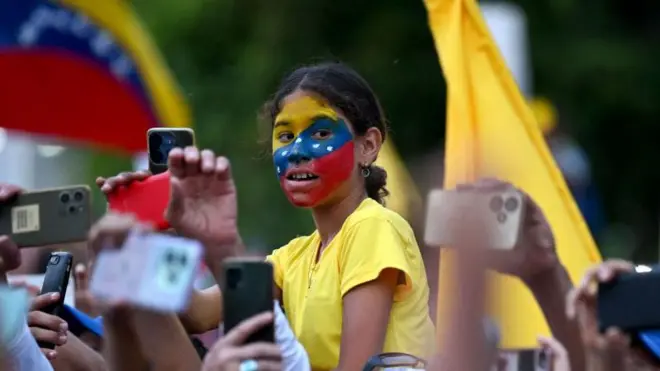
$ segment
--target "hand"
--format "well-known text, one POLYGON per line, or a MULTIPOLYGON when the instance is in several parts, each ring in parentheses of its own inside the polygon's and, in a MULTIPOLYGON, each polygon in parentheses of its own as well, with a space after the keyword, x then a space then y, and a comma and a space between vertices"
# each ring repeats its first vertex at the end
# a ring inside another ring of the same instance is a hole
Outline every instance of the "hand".
POLYGON ((95 254, 106 248, 121 248, 130 232, 134 230, 144 232, 148 232, 153 231, 153 227, 147 224, 139 222, 131 215, 108 212, 98 221, 92 227, 89 234, 89 246, 95 254))
MULTIPOLYGON (((39 342, 51 343, 60 346, 66 344, 68 327, 67 322, 56 316, 40 311, 42 309, 56 302, 59 298, 59 293, 49 293, 37 296, 33 299, 30 311, 27 317, 27 323, 30 329, 32 336, 39 342)), ((52 360, 57 356, 57 352, 52 349, 46 349, 42 348, 42 352, 47 358, 52 360)))
POLYGON ((542 349, 547 352, 550 357, 550 361, 552 362, 551 371, 570 371, 571 369, 567 351, 563 345, 556 340, 552 338, 546 337, 539 337, 538 341, 542 349))
POLYGON ((127 186, 132 183, 138 181, 142 181, 146 179, 151 176, 151 173, 147 171, 140 171, 136 172, 123 172, 113 177, 106 178, 102 177, 98 177, 96 180, 97 185, 103 193, 107 195, 114 192, 120 187, 127 186))
POLYGON ((608 282, 615 278, 619 274, 634 271, 634 266, 630 263, 616 259, 607 261, 591 268, 587 271, 580 284, 569 293, 566 303, 566 314, 571 320, 576 318, 581 330, 582 339, 586 352, 594 356, 611 360, 615 358, 623 363, 631 339, 616 328, 608 328, 605 334, 599 333, 597 313, 597 283, 608 282))
POLYGON ((89 290, 89 273, 91 270, 92 263, 90 261, 89 268, 83 263, 78 263, 75 267, 74 271, 75 295, 75 308, 83 312, 92 317, 96 317, 100 314, 97 309, 93 296, 89 290))
MULTIPOLYGON (((539 206, 525 193, 519 190, 523 197, 523 218, 521 225, 520 236, 517 243, 513 249, 508 251, 496 250, 488 250, 488 259, 491 263, 491 268, 501 273, 515 276, 527 283, 540 274, 550 271, 560 265, 556 251, 554 238, 551 228, 539 206)), ((473 184, 457 186, 457 191, 498 192, 516 189, 512 184, 495 179, 483 179, 473 184)))
POLYGON ((237 225, 237 205, 236 190, 232 176, 229 161, 224 157, 218 157, 210 150, 199 151, 196 147, 188 147, 184 149, 176 148, 171 151, 168 158, 168 164, 171 175, 171 191, 170 202, 166 211, 166 218, 170 224, 179 234, 202 241, 207 247, 207 257, 222 259, 230 254, 222 249, 232 248, 240 241, 237 225))
POLYGON ((255 343, 244 345, 243 344, 250 335, 264 326, 273 321, 273 313, 267 312, 250 318, 240 324, 219 340, 214 345, 209 351, 206 356, 202 367, 202 371, 236 371, 240 369, 241 362, 253 360, 257 362, 259 371, 282 371, 281 356, 281 351, 278 345, 269 343, 255 343))

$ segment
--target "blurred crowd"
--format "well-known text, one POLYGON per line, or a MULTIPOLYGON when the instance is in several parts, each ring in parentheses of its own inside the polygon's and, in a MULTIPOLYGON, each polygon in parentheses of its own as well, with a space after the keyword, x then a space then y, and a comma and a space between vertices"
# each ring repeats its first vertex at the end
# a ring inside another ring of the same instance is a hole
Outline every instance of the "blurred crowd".
MULTIPOLYGON (((40 246, 26 247, 13 219, 7 223, 9 233, 0 235, 0 278, 4 282, 0 299, 0 369, 13 371, 152 370, 185 370, 270 371, 406 369, 479 371, 534 370, 568 371, 653 370, 660 366, 660 341, 650 332, 633 332, 614 327, 602 328, 598 310, 598 285, 636 271, 629 261, 607 261, 589 270, 577 286, 573 285, 555 250, 555 238, 542 210, 525 192, 502 180, 484 179, 457 187, 454 191, 467 196, 511 191, 521 196, 521 213, 515 241, 509 249, 497 249, 482 208, 469 206, 460 210, 460 220, 429 220, 425 225, 451 232, 455 268, 451 273, 452 296, 436 298, 449 309, 436 324, 429 306, 432 287, 422 254, 414 232, 406 220, 385 207, 387 173, 374 164, 388 131, 382 107, 367 82, 350 67, 336 62, 300 67, 285 78, 262 112, 272 129, 273 172, 292 206, 309 209, 316 228, 310 235, 296 237, 266 257, 252 257, 243 242, 237 221, 237 192, 228 158, 194 146, 171 149, 167 159, 167 206, 161 211, 167 225, 154 224, 140 215, 112 208, 89 228, 86 241, 76 241, 73 254, 75 303, 63 304, 62 284, 49 291, 25 282, 7 283, 9 276, 21 269, 23 253, 40 246), (553 337, 539 337, 537 346, 527 349, 501 349, 501 329, 488 315, 488 270, 515 277, 525 284, 542 310, 553 337), (161 262, 157 244, 176 247, 196 257, 216 283, 202 290, 190 279, 183 289, 150 283, 162 269, 158 264, 186 266, 170 256, 161 262), (29 294, 28 307, 15 309, 23 293, 29 294), (234 266, 243 267, 242 279, 228 274, 234 266), (268 292, 265 305, 257 300, 268 292), (239 295, 241 283, 250 287, 239 295), (147 272, 135 277, 126 272, 147 272)), ((579 149, 557 130, 548 140, 579 204, 589 204, 589 163, 579 149)), ((146 184, 159 176, 144 171, 97 178, 97 185, 109 200, 139 184, 146 184)), ((12 208, 12 203, 33 192, 14 185, 0 184, 0 210, 12 208)), ((160 195, 143 193, 141 207, 149 209, 160 195)), ((60 231, 76 227, 60 221, 55 224, 60 231)), ((37 266, 57 265, 52 255, 37 266)), ((41 229, 48 230, 47 220, 41 220, 41 229)))

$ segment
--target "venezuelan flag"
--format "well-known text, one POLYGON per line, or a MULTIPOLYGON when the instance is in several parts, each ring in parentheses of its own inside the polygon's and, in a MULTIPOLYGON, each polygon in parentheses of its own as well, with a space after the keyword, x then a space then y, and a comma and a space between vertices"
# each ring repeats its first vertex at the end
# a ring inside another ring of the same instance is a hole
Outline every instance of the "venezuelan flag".
POLYGON ((32 133, 60 137, 64 139, 132 153, 146 148, 145 134, 147 129, 154 126, 188 127, 191 123, 190 111, 153 43, 126 2, 103 0, 0 0, 0 127, 32 133))
MULTIPOLYGON (((587 268, 601 260, 598 250, 556 164, 553 159, 535 119, 498 50, 474 0, 425 0, 430 26, 443 70, 448 89, 445 172, 445 187, 450 188, 459 183, 474 181, 494 169, 500 177, 507 179, 530 194, 544 211, 554 232, 559 256, 574 282, 581 278, 587 268)), ((543 316, 531 293, 517 280, 510 277, 497 276, 494 283, 493 312, 503 330, 503 348, 520 348, 535 347, 537 335, 548 335, 549 331, 543 316)), ((442 303, 451 300, 453 294, 447 290, 447 270, 453 269, 451 251, 444 251, 441 256, 439 314, 443 312, 442 303)))

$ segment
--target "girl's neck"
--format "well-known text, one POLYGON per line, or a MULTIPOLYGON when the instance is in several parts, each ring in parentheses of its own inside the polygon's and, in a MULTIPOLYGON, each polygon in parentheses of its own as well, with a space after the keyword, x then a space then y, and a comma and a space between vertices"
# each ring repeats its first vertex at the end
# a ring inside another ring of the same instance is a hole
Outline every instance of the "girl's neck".
POLYGON ((367 197, 365 191, 357 190, 351 193, 339 202, 325 207, 319 207, 312 210, 313 218, 317 229, 321 238, 321 251, 326 246, 339 231, 343 224, 350 214, 354 212, 363 200, 367 197))

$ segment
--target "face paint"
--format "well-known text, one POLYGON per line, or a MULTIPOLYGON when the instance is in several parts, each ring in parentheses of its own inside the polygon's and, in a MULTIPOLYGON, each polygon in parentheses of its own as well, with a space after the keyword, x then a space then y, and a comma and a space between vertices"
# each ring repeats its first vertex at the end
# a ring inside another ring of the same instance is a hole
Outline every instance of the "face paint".
POLYGON ((339 117, 335 111, 322 102, 308 96, 302 96, 284 105, 281 112, 276 118, 273 131, 273 158, 276 172, 283 190, 290 201, 295 205, 301 207, 312 207, 317 205, 332 193, 335 189, 349 178, 354 168, 354 147, 353 136, 345 121, 339 117))

